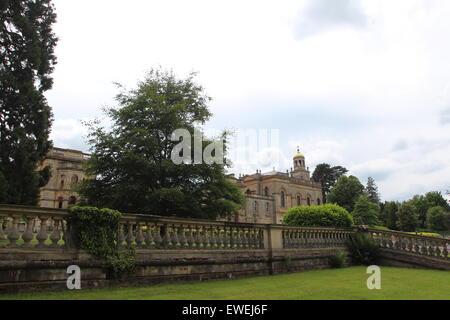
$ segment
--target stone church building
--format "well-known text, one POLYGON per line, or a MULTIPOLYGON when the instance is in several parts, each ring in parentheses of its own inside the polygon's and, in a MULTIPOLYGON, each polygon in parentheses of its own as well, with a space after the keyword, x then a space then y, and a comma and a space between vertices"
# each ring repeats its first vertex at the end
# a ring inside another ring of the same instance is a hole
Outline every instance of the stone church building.
MULTIPOLYGON (((234 222, 241 222, 271 224, 279 224, 284 214, 289 208, 297 206, 311 206, 323 204, 321 185, 311 180, 309 171, 306 165, 304 155, 298 151, 293 158, 293 170, 285 172, 279 172, 275 171, 264 173, 258 170, 255 174, 242 176, 235 178, 232 174, 230 178, 241 187, 247 198, 246 207, 240 210, 234 217, 234 222)), ((83 163, 88 159, 89 155, 77 150, 54 148, 40 164, 40 168, 50 165, 52 169, 52 176, 46 186, 41 189, 40 202, 41 207, 65 209, 77 203, 79 198, 73 187, 80 181, 86 178, 83 168, 83 163)))

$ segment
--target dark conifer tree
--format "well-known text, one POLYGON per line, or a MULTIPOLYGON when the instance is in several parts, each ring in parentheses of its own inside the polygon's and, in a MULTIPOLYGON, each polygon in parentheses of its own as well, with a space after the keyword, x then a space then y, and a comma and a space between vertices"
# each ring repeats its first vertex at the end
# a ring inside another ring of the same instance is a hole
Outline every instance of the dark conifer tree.
POLYGON ((52 147, 49 137, 52 120, 52 112, 43 93, 52 88, 52 81, 51 74, 57 61, 53 50, 58 40, 51 28, 56 20, 55 10, 51 0, 0 0, 0 190, 0 202, 13 204, 34 205, 38 203, 39 188, 46 184, 50 176, 49 167, 36 172, 38 164, 52 147))

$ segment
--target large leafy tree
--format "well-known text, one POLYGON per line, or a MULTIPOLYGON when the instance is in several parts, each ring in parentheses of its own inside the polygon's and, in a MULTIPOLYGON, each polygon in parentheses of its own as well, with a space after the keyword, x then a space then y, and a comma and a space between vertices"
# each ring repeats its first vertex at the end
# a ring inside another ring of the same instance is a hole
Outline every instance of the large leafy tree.
POLYGON ((51 147, 49 136, 52 119, 52 113, 43 93, 52 87, 52 81, 51 74, 56 63, 56 57, 53 50, 58 40, 52 30, 52 26, 56 20, 54 8, 50 0, 0 0, 0 178, 0 201, 4 203, 32 205, 37 204, 39 197, 39 188, 46 184, 50 176, 49 168, 36 172, 38 162, 45 156, 51 147))
POLYGON ((324 163, 316 166, 314 173, 313 171, 312 179, 317 182, 320 182, 322 187, 322 193, 324 201, 326 203, 327 197, 331 190, 334 186, 339 178, 347 173, 348 171, 347 169, 341 166, 335 166, 333 167, 328 164, 324 163))
POLYGON ((444 197, 441 192, 437 191, 431 191, 433 192, 428 192, 425 196, 425 197, 428 201, 430 203, 430 207, 440 206, 448 211, 450 211, 450 206, 446 199, 444 197))
POLYGON ((369 199, 367 195, 360 195, 355 203, 354 209, 352 213, 355 223, 359 225, 365 225, 376 226, 379 222, 380 208, 378 204, 374 203, 369 199))
POLYGON ((336 184, 332 189, 328 196, 328 202, 337 204, 343 207, 348 211, 351 212, 354 210, 355 202, 357 201, 358 197, 364 194, 364 185, 362 185, 358 178, 354 176, 341 176, 338 180, 336 184))
MULTIPOLYGON (((193 134, 195 129, 212 117, 207 105, 210 99, 204 92, 203 88, 194 82, 195 74, 191 74, 185 79, 179 79, 170 71, 159 69, 152 69, 148 74, 145 80, 139 83, 136 89, 129 91, 123 90, 116 98, 119 106, 105 109, 106 114, 111 120, 111 127, 107 129, 94 122, 90 124, 90 140, 92 155, 86 166, 87 175, 93 177, 80 184, 79 191, 88 204, 100 207, 108 207, 125 212, 215 219, 219 216, 227 216, 234 213, 244 204, 245 198, 238 186, 229 179, 226 173, 227 162, 209 164, 204 161, 194 164, 185 163, 177 164, 172 161, 172 152, 179 142, 173 140, 172 133, 178 129, 183 129, 193 134)), ((193 146, 190 151, 183 150, 180 154, 184 157, 194 153, 196 148, 192 140, 187 142, 193 146)), ((213 141, 205 138, 199 148, 203 150, 213 141)), ((218 138, 224 142, 224 153, 226 153, 227 133, 218 138)))
POLYGON ((427 198, 426 196, 422 195, 416 195, 408 202, 414 206, 415 210, 415 211, 418 215, 419 223, 420 228, 425 228, 426 226, 427 213, 429 209, 433 206, 427 198))
POLYGON ((449 230, 450 228, 450 213, 443 208, 439 206, 435 206, 430 208, 427 213, 427 217, 426 224, 427 222, 427 227, 433 230, 449 230))
POLYGON ((366 189, 367 196, 370 202, 371 201, 372 203, 379 204, 380 202, 380 198, 377 185, 376 186, 375 180, 371 177, 369 177, 367 182, 366 189))
POLYGON ((383 207, 383 211, 382 216, 384 220, 384 225, 388 228, 392 230, 398 230, 398 217, 397 215, 400 205, 398 202, 392 201, 390 202, 386 202, 383 207))
POLYGON ((418 226, 419 225, 418 216, 413 205, 409 202, 404 202, 400 207, 397 213, 398 220, 397 225, 398 223, 398 227, 401 231, 410 232, 414 232, 418 226))

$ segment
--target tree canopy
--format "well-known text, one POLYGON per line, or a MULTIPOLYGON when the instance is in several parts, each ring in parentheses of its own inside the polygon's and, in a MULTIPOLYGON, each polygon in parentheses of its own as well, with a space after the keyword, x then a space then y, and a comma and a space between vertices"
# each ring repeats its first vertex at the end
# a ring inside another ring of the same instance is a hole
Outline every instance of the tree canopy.
POLYGON ((359 196, 364 195, 364 187, 356 176, 341 176, 338 180, 336 184, 332 189, 328 197, 328 202, 337 204, 343 207, 348 211, 353 212, 355 203, 359 196))
POLYGON ((52 112, 44 96, 44 92, 52 88, 52 81, 51 74, 56 63, 56 57, 53 50, 58 40, 52 30, 52 26, 56 20, 54 8, 50 0, 1 0, 0 5, 0 158, 0 195, 0 201, 4 203, 30 205, 36 205, 39 199, 39 188, 46 184, 50 176, 50 169, 46 168, 40 171, 36 171, 37 165, 51 148, 51 142, 49 136, 52 119, 52 112))
POLYGON ((367 194, 368 200, 373 203, 378 204, 380 203, 380 198, 377 185, 375 184, 375 180, 371 177, 369 177, 367 182, 366 189, 365 189, 367 194))
POLYGON ((91 177, 80 184, 79 192, 88 204, 99 207, 106 207, 126 212, 214 219, 218 216, 227 216, 234 213, 244 204, 245 198, 240 189, 226 174, 227 161, 220 163, 195 162, 187 161, 177 164, 171 159, 174 153, 188 159, 192 157, 198 148, 204 153, 213 142, 220 141, 223 145, 223 153, 225 158, 228 136, 226 132, 215 140, 204 137, 196 147, 195 133, 211 116, 208 106, 210 99, 204 92, 203 88, 194 82, 195 74, 190 74, 186 79, 178 79, 171 71, 152 69, 143 82, 139 82, 136 89, 128 91, 122 90, 117 96, 118 107, 111 107, 104 110, 113 123, 109 129, 102 127, 98 122, 88 123, 90 130, 89 140, 92 154, 86 165, 86 174, 91 177), (190 139, 182 142, 194 147, 183 150, 176 149, 180 142, 174 140, 173 133, 179 128, 192 135, 190 139))
POLYGON ((315 182, 320 182, 322 187, 322 192, 323 198, 326 203, 327 197, 332 188, 336 183, 339 178, 347 173, 348 171, 347 169, 341 166, 336 166, 332 167, 331 165, 324 163, 317 165, 313 173, 312 178, 315 182))
POLYGON ((357 225, 366 225, 375 226, 379 224, 379 220, 378 218, 380 211, 379 206, 371 201, 370 200, 367 195, 362 195, 358 197, 358 198, 355 204, 354 209, 352 213, 354 220, 357 225))

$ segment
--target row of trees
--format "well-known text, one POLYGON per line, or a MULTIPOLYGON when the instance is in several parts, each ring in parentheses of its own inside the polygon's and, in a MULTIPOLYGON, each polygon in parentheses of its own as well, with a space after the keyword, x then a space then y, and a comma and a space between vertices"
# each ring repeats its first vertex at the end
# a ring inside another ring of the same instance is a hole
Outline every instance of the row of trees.
POLYGON ((378 225, 386 227, 393 230, 410 231, 415 231, 419 228, 435 230, 439 231, 446 230, 450 230, 450 206, 441 193, 436 191, 428 193, 424 195, 416 195, 411 199, 402 203, 398 202, 381 202, 378 189, 373 178, 369 177, 365 187, 357 177, 341 175, 337 180, 335 184, 331 186, 327 195, 327 201, 333 203, 337 204, 343 207, 352 214, 356 224, 360 224, 376 226, 378 225))

